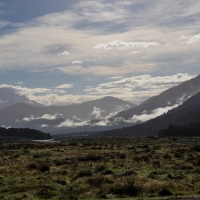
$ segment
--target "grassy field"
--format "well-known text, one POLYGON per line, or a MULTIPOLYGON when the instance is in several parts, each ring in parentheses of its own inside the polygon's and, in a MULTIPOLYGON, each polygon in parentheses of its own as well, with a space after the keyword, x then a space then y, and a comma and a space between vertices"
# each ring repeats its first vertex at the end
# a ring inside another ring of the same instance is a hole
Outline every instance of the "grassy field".
POLYGON ((170 199, 178 197, 194 197, 200 195, 200 138, 177 138, 161 139, 153 138, 103 138, 99 139, 87 138, 73 138, 61 143, 37 143, 10 143, 0 143, 0 199, 18 200, 19 199, 58 199, 62 200, 69 199, 116 199, 120 198, 129 199, 170 199))

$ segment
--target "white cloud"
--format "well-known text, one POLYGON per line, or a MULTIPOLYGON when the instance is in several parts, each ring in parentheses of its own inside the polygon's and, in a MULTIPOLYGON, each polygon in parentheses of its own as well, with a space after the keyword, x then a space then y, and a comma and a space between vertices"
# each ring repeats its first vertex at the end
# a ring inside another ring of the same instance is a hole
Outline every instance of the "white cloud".
POLYGON ((59 86, 55 87, 58 89, 64 89, 73 88, 74 84, 64 84, 59 86))
POLYGON ((75 61, 72 61, 72 64, 82 64, 82 61, 77 61, 79 60, 75 61))
POLYGON ((66 51, 65 51, 61 53, 57 53, 59 54, 57 55, 66 56, 70 55, 70 53, 66 51))
POLYGON ((173 106, 168 106, 164 108, 158 108, 151 111, 150 112, 149 114, 145 113, 144 113, 140 115, 133 115, 133 116, 130 121, 133 123, 142 123, 150 120, 156 118, 156 117, 168 112, 170 110, 179 106, 179 104, 177 104, 173 106))
POLYGON ((66 94, 66 91, 64 90, 59 90, 57 91, 61 94, 66 94))
POLYGON ((44 124, 39 127, 43 128, 48 128, 49 126, 45 124, 44 124))
POLYGON ((117 40, 119 41, 110 42, 106 44, 99 44, 94 47, 95 49, 104 50, 111 50, 113 49, 126 50, 130 48, 147 48, 151 46, 159 46, 161 45, 157 42, 124 42, 121 40, 117 40))
POLYGON ((101 117, 102 119, 101 114, 104 112, 106 111, 99 109, 101 108, 94 107, 93 110, 92 115, 94 115, 96 119, 101 119, 101 117))
POLYGON ((3 125, 0 127, 7 129, 13 128, 11 126, 7 126, 3 125))
POLYGON ((81 121, 81 118, 75 117, 77 116, 73 116, 73 119, 79 121, 81 121))
POLYGON ((189 35, 187 36, 183 35, 179 37, 179 40, 181 44, 192 44, 199 43, 200 41, 200 34, 195 34, 197 35, 189 35))
POLYGON ((57 126, 57 128, 66 127, 74 128, 77 127, 85 126, 89 125, 89 122, 88 121, 76 122, 75 122, 72 120, 66 119, 68 120, 66 120, 57 126))
POLYGON ((39 117, 35 117, 32 115, 29 117, 23 118, 23 122, 24 121, 30 122, 29 121, 41 119, 54 120, 58 118, 64 116, 61 114, 57 114, 57 113, 53 115, 49 114, 44 114, 43 116, 39 117))

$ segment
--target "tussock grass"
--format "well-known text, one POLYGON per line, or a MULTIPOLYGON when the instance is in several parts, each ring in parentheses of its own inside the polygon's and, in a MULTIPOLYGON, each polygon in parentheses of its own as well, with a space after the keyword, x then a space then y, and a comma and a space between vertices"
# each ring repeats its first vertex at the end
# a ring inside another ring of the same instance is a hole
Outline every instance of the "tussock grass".
POLYGON ((28 144, 0 143, 0 199, 56 199, 116 199, 120 198, 133 199, 159 199, 174 198, 179 196, 184 197, 196 196, 200 195, 200 144, 200 138, 170 138, 161 139, 148 137, 150 138, 71 138, 67 141, 60 143, 50 144, 34 143, 28 144))

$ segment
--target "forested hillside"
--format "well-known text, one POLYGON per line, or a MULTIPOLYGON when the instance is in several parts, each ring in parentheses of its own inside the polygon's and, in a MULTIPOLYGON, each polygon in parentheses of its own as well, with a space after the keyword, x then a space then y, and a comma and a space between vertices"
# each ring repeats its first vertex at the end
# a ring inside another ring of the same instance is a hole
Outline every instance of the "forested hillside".
POLYGON ((22 129, 12 128, 8 129, 0 127, 0 137, 6 137, 10 138, 8 137, 22 138, 31 139, 40 140, 47 139, 51 139, 51 135, 48 133, 44 133, 40 131, 32 129, 27 129, 29 128, 22 129))
POLYGON ((191 136, 195 137, 199 137, 200 135, 200 122, 195 122, 197 123, 188 123, 180 125, 174 125, 170 124, 169 127, 163 130, 160 130, 158 134, 159 137, 191 137, 191 136))

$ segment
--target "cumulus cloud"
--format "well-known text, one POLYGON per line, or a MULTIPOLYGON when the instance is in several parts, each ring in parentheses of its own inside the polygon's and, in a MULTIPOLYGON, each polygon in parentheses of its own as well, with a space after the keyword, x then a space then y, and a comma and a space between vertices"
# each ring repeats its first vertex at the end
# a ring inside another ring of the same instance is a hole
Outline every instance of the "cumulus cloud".
POLYGON ((25 121, 29 122, 33 120, 43 119, 50 120, 54 120, 58 118, 64 116, 61 114, 57 114, 57 113, 53 115, 49 114, 44 114, 43 116, 39 117, 35 117, 32 115, 29 117, 23 118, 23 121, 25 121))
POLYGON ((100 109, 100 108, 95 107, 94 106, 93 111, 91 114, 95 116, 96 119, 101 119, 102 118, 101 115, 104 111, 105 113, 105 111, 100 109))
POLYGON ((200 34, 195 34, 197 35, 189 35, 187 36, 183 35, 179 37, 179 40, 181 44, 192 44, 199 43, 200 41, 200 34))
POLYGON ((94 47, 95 49, 102 50, 110 50, 114 49, 125 50, 131 48, 147 48, 151 46, 159 46, 161 45, 157 42, 124 42, 121 40, 117 40, 119 41, 110 42, 106 44, 99 44, 94 47))
POLYGON ((73 84, 65 84, 58 86, 55 88, 60 89, 66 89, 71 88, 75 85, 73 84))
POLYGON ((61 53, 58 53, 59 56, 66 56, 70 55, 70 53, 66 51, 65 51, 61 53))
POLYGON ((58 128, 65 127, 75 128, 76 127, 86 126, 90 124, 89 123, 88 121, 77 122, 74 122, 73 120, 68 119, 58 125, 59 126, 55 126, 58 128))

